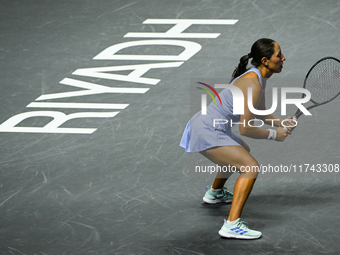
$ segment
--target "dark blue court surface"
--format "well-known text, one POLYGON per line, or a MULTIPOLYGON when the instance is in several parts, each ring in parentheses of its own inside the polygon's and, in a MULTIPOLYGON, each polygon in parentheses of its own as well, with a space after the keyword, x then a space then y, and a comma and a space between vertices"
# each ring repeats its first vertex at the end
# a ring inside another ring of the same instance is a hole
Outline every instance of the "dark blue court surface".
MULTIPOLYGON (((195 78, 225 78, 227 84, 240 57, 248 53, 253 42, 262 37, 272 38, 279 43, 286 58, 282 73, 276 75, 268 86, 280 86, 291 79, 303 79, 311 66, 323 56, 339 57, 340 2, 335 0, 241 1, 217 0, 212 1, 152 0, 129 1, 75 0, 56 1, 42 0, 23 1, 15 0, 0 0, 0 103, 0 254, 81 254, 158 254, 340 254, 339 233, 340 181, 336 166, 340 165, 338 124, 340 120, 340 98, 324 106, 311 110, 312 116, 301 116, 298 129, 282 143, 272 141, 245 139, 252 149, 252 154, 262 165, 300 167, 310 167, 305 175, 296 173, 260 175, 243 211, 242 219, 248 222, 249 227, 263 232, 262 239, 248 241, 224 239, 217 234, 227 216, 231 205, 205 205, 202 200, 206 186, 211 185, 215 175, 194 173, 193 159, 208 163, 199 155, 188 155, 178 146, 185 126, 190 117, 190 79, 195 78), (326 172, 312 172, 311 167, 318 168, 316 164, 327 164, 326 172)), ((237 177, 236 173, 227 184, 231 191, 237 177)), ((287 111, 293 115, 296 109, 292 106, 287 111)))

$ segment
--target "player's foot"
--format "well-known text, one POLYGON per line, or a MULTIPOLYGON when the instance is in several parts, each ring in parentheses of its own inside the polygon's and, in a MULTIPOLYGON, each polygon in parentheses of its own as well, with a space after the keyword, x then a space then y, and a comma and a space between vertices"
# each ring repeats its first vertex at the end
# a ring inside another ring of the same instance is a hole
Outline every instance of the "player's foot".
POLYGON ((229 191, 226 187, 224 187, 219 191, 212 191, 210 187, 209 189, 207 186, 207 190, 204 197, 203 196, 203 201, 206 203, 212 204, 223 203, 232 203, 233 193, 229 191))
POLYGON ((262 233, 258 231, 252 230, 247 227, 244 222, 239 219, 233 224, 228 224, 226 219, 225 221, 224 219, 224 223, 219 233, 222 237, 230 238, 245 239, 256 239, 261 237, 262 233))

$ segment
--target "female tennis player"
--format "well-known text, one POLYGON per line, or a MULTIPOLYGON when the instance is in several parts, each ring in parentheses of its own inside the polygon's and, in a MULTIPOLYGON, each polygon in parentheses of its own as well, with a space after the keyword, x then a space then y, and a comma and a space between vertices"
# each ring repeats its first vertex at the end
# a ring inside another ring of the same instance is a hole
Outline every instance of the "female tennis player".
MULTIPOLYGON (((213 102, 207 106, 207 115, 202 115, 200 111, 194 115, 187 124, 180 143, 181 147, 185 148, 186 152, 199 152, 214 163, 222 167, 236 167, 240 174, 235 184, 234 191, 232 194, 224 185, 227 180, 233 172, 228 173, 222 172, 217 173, 216 177, 211 187, 207 191, 203 198, 204 202, 212 204, 219 203, 228 203, 232 202, 228 218, 224 223, 219 232, 221 236, 229 238, 254 239, 261 237, 262 233, 248 228, 240 218, 245 203, 252 189, 258 174, 259 166, 258 162, 251 156, 249 146, 238 136, 231 132, 230 119, 233 123, 237 122, 246 124, 239 125, 240 134, 244 136, 256 139, 263 139, 280 141, 284 141, 287 136, 294 129, 289 127, 286 129, 280 125, 283 120, 271 114, 264 116, 256 116, 248 109, 248 88, 252 88, 252 100, 254 108, 261 110, 265 110, 265 95, 266 79, 270 78, 272 74, 281 72, 285 58, 278 43, 271 39, 263 38, 258 40, 252 45, 250 53, 241 57, 240 62, 238 66, 233 73, 231 84, 242 90, 244 97, 244 115, 233 115, 233 98, 230 89, 225 89, 219 94, 223 104, 215 104, 213 102), (254 126, 253 119, 260 118, 264 123, 278 127, 275 129, 265 130, 254 126), (230 121, 226 124, 213 124, 215 119, 225 119, 230 121), (249 58, 254 67, 247 69, 249 58), (272 122, 267 120, 276 120, 272 122)), ((286 121, 284 126, 293 126, 294 122, 286 121)))

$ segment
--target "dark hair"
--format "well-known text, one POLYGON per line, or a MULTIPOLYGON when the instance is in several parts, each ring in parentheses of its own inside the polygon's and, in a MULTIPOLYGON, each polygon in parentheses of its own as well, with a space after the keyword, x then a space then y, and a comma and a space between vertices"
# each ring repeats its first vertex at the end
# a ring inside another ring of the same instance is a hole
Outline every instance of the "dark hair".
POLYGON ((232 75, 232 80, 241 75, 247 71, 247 66, 250 58, 252 58, 251 64, 256 67, 260 66, 261 64, 261 60, 264 56, 265 57, 269 60, 274 53, 274 47, 275 41, 271 39, 265 38, 263 38, 258 40, 252 45, 250 53, 241 57, 238 66, 234 71, 232 75))

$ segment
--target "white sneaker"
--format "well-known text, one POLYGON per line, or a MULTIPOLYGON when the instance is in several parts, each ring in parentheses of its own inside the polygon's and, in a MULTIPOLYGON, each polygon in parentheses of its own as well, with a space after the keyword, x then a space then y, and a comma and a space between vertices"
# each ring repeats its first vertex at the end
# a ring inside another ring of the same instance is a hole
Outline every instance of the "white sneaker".
POLYGON ((232 224, 228 224, 226 219, 225 221, 224 219, 224 223, 219 233, 222 237, 230 238, 245 239, 256 239, 261 237, 262 233, 258 231, 252 230, 247 227, 244 222, 239 219, 238 219, 236 223, 232 224))

